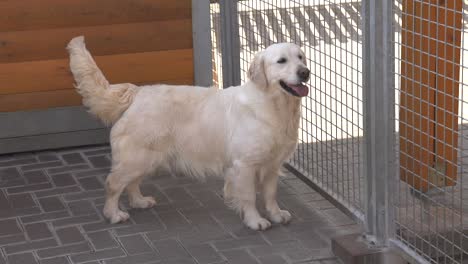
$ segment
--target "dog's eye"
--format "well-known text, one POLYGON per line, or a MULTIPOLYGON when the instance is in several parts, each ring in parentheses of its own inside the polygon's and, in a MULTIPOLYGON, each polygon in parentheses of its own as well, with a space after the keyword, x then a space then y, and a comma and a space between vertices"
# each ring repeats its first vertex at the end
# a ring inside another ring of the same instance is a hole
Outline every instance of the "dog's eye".
POLYGON ((298 57, 301 61, 303 57, 302 56, 302 55, 299 55, 298 57))
POLYGON ((281 64, 286 63, 287 59, 286 61, 286 58, 281 58, 276 62, 281 64))

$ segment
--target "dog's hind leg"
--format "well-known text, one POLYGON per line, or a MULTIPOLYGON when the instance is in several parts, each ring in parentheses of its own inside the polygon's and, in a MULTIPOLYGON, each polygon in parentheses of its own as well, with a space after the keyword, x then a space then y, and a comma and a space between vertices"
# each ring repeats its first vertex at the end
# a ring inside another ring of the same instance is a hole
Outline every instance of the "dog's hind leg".
POLYGON ((225 194, 228 204, 240 213, 243 217, 244 224, 254 230, 264 230, 270 227, 271 223, 260 215, 256 207, 256 172, 255 168, 245 165, 240 162, 235 162, 234 166, 227 171, 225 189, 224 187, 225 194))
POLYGON ((130 172, 122 169, 118 169, 113 171, 107 176, 106 183, 106 200, 103 212, 105 217, 109 219, 111 223, 116 223, 126 221, 129 217, 128 213, 124 212, 120 210, 118 205, 120 196, 124 189, 133 181, 137 179, 143 175, 136 172, 130 172))
POLYGON ((135 180, 127 186, 127 194, 128 192, 130 206, 133 208, 148 208, 153 207, 156 203, 155 199, 153 197, 149 196, 143 196, 140 190, 140 184, 143 179, 144 176, 141 176, 141 177, 135 180))

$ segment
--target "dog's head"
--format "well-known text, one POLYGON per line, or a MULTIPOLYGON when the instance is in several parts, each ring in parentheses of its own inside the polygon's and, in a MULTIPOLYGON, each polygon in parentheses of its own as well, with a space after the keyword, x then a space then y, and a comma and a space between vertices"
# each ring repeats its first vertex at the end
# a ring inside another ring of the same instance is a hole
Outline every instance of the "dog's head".
POLYGON ((250 66, 248 73, 248 78, 258 86, 267 89, 280 89, 286 94, 291 96, 302 97, 308 95, 308 87, 303 83, 309 81, 310 71, 306 65, 306 59, 304 53, 297 45, 290 43, 278 43, 270 46, 266 49, 256 54, 253 61, 250 66))

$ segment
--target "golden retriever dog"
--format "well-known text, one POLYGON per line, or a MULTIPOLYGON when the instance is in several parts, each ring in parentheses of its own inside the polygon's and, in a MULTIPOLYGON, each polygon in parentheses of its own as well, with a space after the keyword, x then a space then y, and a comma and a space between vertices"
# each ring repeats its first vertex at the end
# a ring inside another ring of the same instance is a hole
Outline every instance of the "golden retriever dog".
POLYGON ((255 55, 248 72, 249 81, 242 85, 225 89, 160 84, 140 86, 127 83, 110 85, 86 48, 83 37, 75 37, 67 46, 70 56, 70 67, 76 82, 76 88, 83 98, 83 103, 90 112, 112 127, 110 138, 112 153, 112 169, 106 180, 106 200, 103 213, 113 224, 129 219, 129 214, 119 209, 119 197, 126 188, 128 194, 130 206, 134 208, 149 208, 156 204, 154 197, 142 195, 139 186, 144 176, 154 173, 159 167, 171 168, 183 173, 202 179, 207 175, 224 175, 224 199, 242 216, 244 224, 255 231, 270 228, 271 223, 288 223, 292 217, 288 211, 280 209, 276 199, 278 178, 283 162, 291 156, 297 146, 301 104, 301 97, 308 95, 308 87, 302 83, 308 81, 310 72, 306 65, 305 55, 297 45, 289 43, 274 44, 255 55), (266 218, 262 217, 256 207, 257 192, 261 194, 265 204, 266 218))

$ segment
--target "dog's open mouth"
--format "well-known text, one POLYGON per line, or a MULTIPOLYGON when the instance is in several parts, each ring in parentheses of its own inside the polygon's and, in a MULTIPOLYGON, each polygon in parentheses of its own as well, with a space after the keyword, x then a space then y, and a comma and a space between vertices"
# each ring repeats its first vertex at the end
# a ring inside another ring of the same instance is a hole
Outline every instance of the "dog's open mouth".
POLYGON ((284 81, 280 80, 280 84, 283 89, 289 93, 297 97, 303 97, 308 95, 309 89, 307 86, 302 83, 294 84, 286 84, 284 81))

